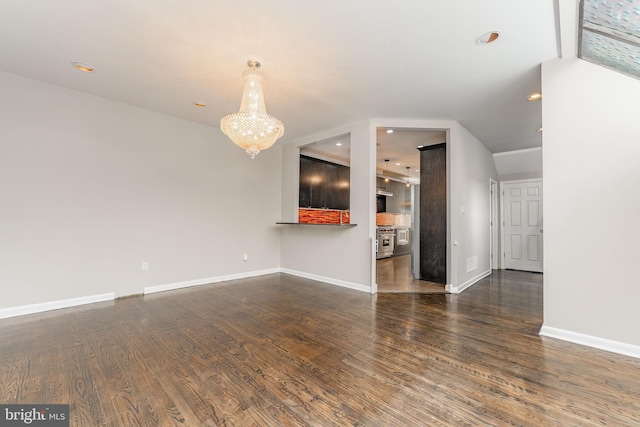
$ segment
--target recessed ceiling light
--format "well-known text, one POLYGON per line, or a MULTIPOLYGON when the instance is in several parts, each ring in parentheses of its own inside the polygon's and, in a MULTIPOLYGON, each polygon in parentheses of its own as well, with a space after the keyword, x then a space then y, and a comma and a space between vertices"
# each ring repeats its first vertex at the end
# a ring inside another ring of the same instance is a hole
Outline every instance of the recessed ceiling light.
POLYGON ((198 107, 202 108, 207 106, 207 104, 205 103, 198 102, 194 102, 194 104, 197 108, 198 107))
POLYGON ((500 38, 501 34, 499 31, 491 31, 486 33, 485 33, 478 37, 475 42, 478 45, 485 45, 490 44, 495 42, 500 38))
POLYGON ((425 147, 422 145, 420 145, 416 147, 419 148, 417 149, 425 147))
POLYGON ((387 129, 386 132, 388 134, 390 134, 394 132, 392 129, 387 129))
POLYGON ((533 101, 538 100, 542 98, 542 94, 535 92, 537 93, 533 93, 527 97, 528 100, 533 101))
POLYGON ((342 143, 340 142, 338 142, 334 145, 338 146, 342 146, 342 143))
POLYGON ((72 65, 77 69, 84 72, 91 73, 95 71, 95 67, 89 64, 81 62, 72 62, 72 65))
POLYGON ((398 162, 397 161, 396 166, 400 166, 402 164, 398 162))
POLYGON ((420 169, 417 169, 414 171, 419 172, 420 172, 420 169))

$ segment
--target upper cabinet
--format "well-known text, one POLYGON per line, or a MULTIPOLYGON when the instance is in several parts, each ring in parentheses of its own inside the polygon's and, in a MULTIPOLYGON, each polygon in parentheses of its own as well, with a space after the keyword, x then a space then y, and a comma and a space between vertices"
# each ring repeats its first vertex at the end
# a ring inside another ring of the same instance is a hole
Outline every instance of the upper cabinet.
POLYGON ((300 147, 299 203, 299 208, 304 209, 308 208, 315 209, 329 209, 345 211, 350 208, 350 134, 343 134, 323 140, 311 143, 300 147))
MULTIPOLYGON (((384 178, 377 177, 376 186, 393 194, 392 196, 377 196, 380 197, 384 197, 385 206, 384 211, 390 213, 407 214, 411 214, 411 188, 406 186, 406 183, 396 181, 391 179, 386 183, 384 178)), ((377 212, 382 212, 379 207, 377 212)))
POLYGON ((350 191, 350 171, 349 167, 327 161, 314 158, 304 155, 300 155, 299 207, 304 208, 338 209, 343 210, 349 209, 350 191))

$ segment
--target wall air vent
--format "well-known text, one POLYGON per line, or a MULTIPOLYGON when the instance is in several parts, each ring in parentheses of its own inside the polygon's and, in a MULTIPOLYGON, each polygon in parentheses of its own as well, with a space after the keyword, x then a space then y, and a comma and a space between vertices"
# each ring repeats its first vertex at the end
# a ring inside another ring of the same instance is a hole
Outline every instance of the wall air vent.
POLYGON ((580 0, 580 19, 578 57, 588 61, 631 76, 640 79, 640 0, 580 0))

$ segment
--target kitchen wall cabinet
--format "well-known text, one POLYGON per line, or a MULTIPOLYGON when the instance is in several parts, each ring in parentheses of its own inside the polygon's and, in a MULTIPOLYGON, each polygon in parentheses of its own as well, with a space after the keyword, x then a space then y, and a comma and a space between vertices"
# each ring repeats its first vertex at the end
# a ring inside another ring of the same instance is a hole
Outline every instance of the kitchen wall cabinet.
POLYGON ((384 204, 386 209, 385 212, 392 213, 411 214, 411 191, 410 187, 406 187, 406 183, 390 180, 386 183, 383 178, 377 177, 376 184, 377 188, 382 188, 394 194, 391 196, 384 196, 386 200, 384 204))
POLYGON ((335 209, 345 210, 350 208, 350 169, 348 167, 302 155, 300 155, 299 205, 302 208, 312 208, 335 209))

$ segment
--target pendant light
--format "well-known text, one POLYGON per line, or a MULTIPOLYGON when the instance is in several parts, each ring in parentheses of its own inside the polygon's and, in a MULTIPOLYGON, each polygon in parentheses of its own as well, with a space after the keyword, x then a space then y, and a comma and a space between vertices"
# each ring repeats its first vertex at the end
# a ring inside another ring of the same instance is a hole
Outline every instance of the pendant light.
POLYGON ((222 132, 230 138, 235 144, 244 149, 253 159, 259 152, 272 146, 284 133, 284 127, 281 121, 266 112, 263 89, 264 77, 257 69, 262 65, 257 61, 251 60, 246 63, 250 68, 243 73, 244 89, 239 112, 226 115, 221 120, 220 125, 222 132))
POLYGON ((385 165, 385 177, 384 182, 387 183, 389 182, 388 173, 388 165, 390 160, 388 159, 384 159, 385 165))
POLYGON ((410 171, 410 166, 406 166, 407 174, 407 176, 406 187, 410 187, 410 183, 409 178, 410 180, 410 174, 409 169, 410 171))

